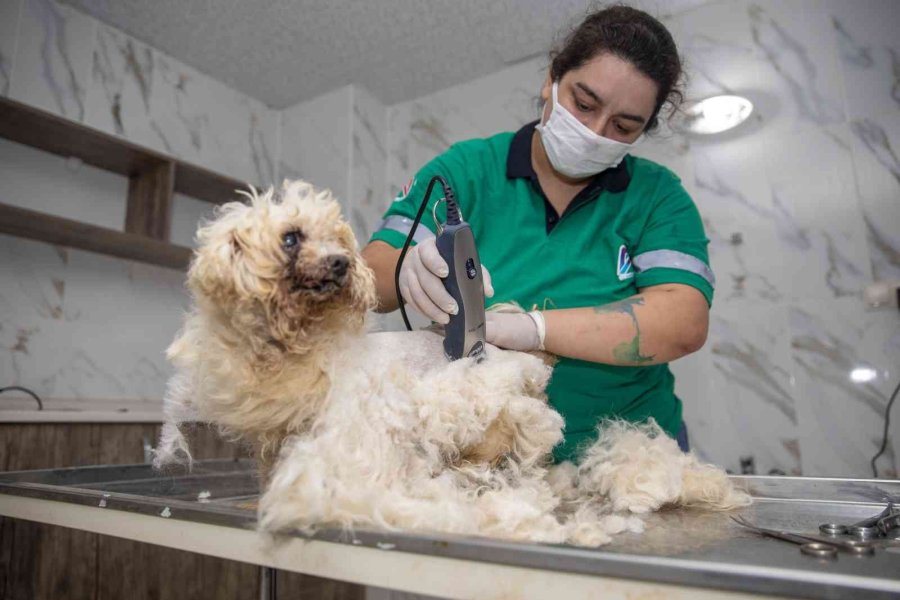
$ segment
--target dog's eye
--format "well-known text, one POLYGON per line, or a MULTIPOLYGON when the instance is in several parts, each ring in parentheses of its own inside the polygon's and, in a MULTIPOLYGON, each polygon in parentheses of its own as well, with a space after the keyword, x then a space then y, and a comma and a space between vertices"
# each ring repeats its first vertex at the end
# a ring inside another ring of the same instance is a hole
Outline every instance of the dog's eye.
POLYGON ((283 248, 288 249, 294 248, 301 243, 304 237, 301 231, 291 231, 284 234, 282 238, 282 242, 283 248))

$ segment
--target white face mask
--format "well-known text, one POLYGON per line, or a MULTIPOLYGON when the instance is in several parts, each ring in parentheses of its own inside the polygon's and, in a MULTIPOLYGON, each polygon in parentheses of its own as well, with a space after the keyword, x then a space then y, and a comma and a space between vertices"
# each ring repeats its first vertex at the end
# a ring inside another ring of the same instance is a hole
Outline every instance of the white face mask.
POLYGON ((624 157, 643 138, 643 134, 631 144, 619 142, 594 133, 558 102, 558 82, 552 84, 552 110, 546 123, 537 124, 536 128, 540 133, 544 149, 555 170, 562 174, 575 179, 586 178, 618 165, 624 157))

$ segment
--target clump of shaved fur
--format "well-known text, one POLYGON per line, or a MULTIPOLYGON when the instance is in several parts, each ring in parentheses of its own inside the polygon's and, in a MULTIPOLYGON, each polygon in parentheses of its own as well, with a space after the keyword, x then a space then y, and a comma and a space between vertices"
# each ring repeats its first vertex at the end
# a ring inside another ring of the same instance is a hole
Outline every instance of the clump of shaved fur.
POLYGON ((700 463, 694 454, 681 452, 675 440, 669 437, 653 419, 644 424, 634 424, 623 421, 607 421, 600 425, 598 440, 584 451, 580 464, 576 467, 568 467, 568 482, 559 486, 561 493, 584 499, 601 498, 614 511, 625 511, 639 514, 657 510, 664 506, 696 506, 717 510, 730 510, 748 505, 751 501, 748 495, 735 489, 722 470, 712 465, 700 463))

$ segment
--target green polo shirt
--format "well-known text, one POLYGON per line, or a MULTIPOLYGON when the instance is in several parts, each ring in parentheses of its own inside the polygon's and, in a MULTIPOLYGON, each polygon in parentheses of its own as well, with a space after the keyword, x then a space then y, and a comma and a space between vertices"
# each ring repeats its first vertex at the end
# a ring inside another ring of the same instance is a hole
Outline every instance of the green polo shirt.
MULTIPOLYGON (((687 284, 699 290, 711 303, 715 279, 708 265, 707 240, 698 211, 676 176, 663 166, 628 154, 619 166, 599 173, 559 216, 543 194, 531 163, 531 142, 535 122, 517 131, 458 143, 423 167, 393 201, 373 238, 401 248, 432 176, 443 175, 454 191, 465 219, 472 227, 481 260, 491 273, 495 295, 487 304, 513 301, 530 310, 599 306, 633 296, 646 287, 669 283, 687 284)), ((682 406, 674 391, 674 378, 666 364, 635 367, 605 365, 560 356, 547 390, 550 402, 565 418, 565 441, 554 450, 556 460, 579 460, 579 450, 596 439, 596 426, 603 418, 620 418, 637 423, 652 417, 674 438, 682 424, 682 406)), ((435 233, 430 206, 442 196, 440 185, 436 185, 414 240, 419 242, 435 233)), ((436 211, 442 222, 446 217, 445 202, 436 211)))

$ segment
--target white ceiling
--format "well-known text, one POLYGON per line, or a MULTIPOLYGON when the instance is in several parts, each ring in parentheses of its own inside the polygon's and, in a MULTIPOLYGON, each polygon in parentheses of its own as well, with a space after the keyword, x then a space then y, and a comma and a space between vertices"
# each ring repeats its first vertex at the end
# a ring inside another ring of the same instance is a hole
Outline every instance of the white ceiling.
MULTIPOLYGON (((363 85, 387 105, 414 98, 491 73, 508 65, 548 51, 560 28, 579 20, 594 3, 587 0, 63 0, 68 3, 240 91, 278 110, 351 83, 363 85)), ((640 0, 632 2, 660 18, 683 11, 710 0, 640 0)))

